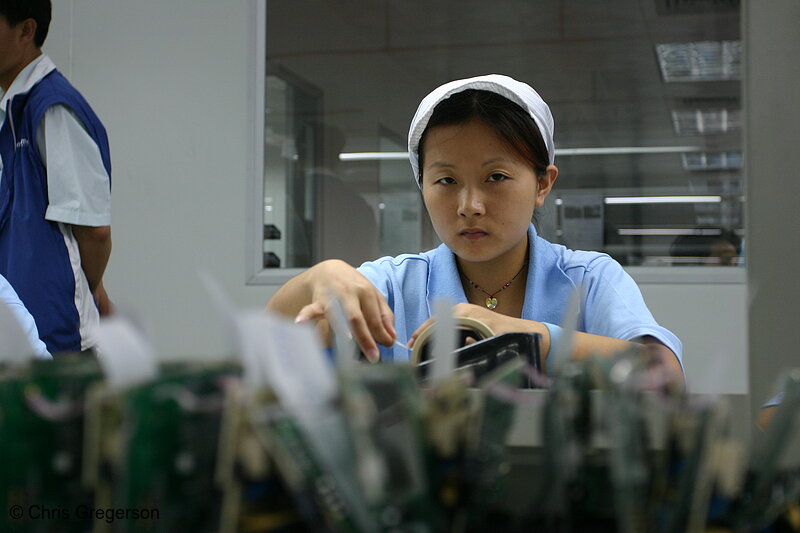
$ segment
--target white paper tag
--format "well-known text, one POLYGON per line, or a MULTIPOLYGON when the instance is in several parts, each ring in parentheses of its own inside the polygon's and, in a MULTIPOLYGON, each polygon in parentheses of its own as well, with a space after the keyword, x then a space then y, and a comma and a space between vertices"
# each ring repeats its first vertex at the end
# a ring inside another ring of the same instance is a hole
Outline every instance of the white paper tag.
POLYGON ((207 269, 198 269, 198 276, 209 295, 213 303, 213 307, 217 310, 222 320, 225 333, 225 340, 227 347, 233 352, 237 343, 237 329, 236 325, 237 313, 237 309, 232 299, 219 282, 207 269))
POLYGON ((331 303, 327 317, 333 334, 336 362, 340 369, 344 370, 351 367, 357 360, 358 354, 358 350, 355 343, 343 308, 340 301, 333 293, 329 295, 331 303))
POLYGON ((266 368, 266 352, 268 348, 270 329, 269 325, 265 322, 264 314, 256 311, 242 311, 235 318, 239 345, 239 351, 243 366, 243 381, 246 386, 252 389, 265 388, 268 384, 266 368))
POLYGON ((153 347, 133 325, 130 321, 119 316, 115 316, 101 320, 96 332, 98 358, 110 388, 117 389, 125 388, 152 380, 158 375, 158 361, 153 347))
POLYGON ((337 395, 337 383, 333 374, 333 368, 326 356, 314 328, 309 324, 296 324, 285 318, 269 313, 252 311, 240 313, 237 321, 243 358, 257 374, 246 381, 257 386, 267 384, 273 389, 284 406, 292 412, 312 411, 330 402, 337 395))
POLYGON ((18 320, 9 306, 4 302, 0 301, 0 361, 5 363, 22 365, 26 364, 35 358, 34 349, 18 320))
POLYGON ((577 285, 571 294, 565 310, 561 325, 562 330, 555 346, 551 346, 551 353, 548 357, 548 360, 557 362, 556 364, 548 367, 549 371, 554 371, 560 365, 571 359, 572 349, 574 342, 574 337, 579 323, 581 302, 581 287, 577 285))
POLYGON ((431 383, 438 383, 449 379, 456 367, 455 353, 457 333, 455 327, 455 322, 452 312, 452 303, 446 299, 441 299, 434 302, 435 321, 433 334, 431 355, 433 359, 430 379, 431 383))

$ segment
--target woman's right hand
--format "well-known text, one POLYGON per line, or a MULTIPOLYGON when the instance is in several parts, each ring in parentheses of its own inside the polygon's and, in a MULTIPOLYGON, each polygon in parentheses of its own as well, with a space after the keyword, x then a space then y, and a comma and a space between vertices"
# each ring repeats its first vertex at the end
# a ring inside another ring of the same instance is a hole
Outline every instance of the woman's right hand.
POLYGON ((267 308, 291 315, 298 305, 302 305, 295 317, 296 322, 325 319, 330 308, 332 294, 340 301, 355 341, 369 360, 375 362, 380 358, 376 342, 391 347, 397 337, 394 327, 394 316, 383 296, 371 282, 354 268, 341 260, 328 260, 317 264, 289 281, 272 297, 267 308))

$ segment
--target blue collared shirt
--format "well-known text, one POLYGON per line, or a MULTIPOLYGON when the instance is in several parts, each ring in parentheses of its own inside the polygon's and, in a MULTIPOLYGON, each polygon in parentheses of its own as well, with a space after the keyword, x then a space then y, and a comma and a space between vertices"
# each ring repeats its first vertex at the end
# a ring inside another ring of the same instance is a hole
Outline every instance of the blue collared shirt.
MULTIPOLYGON (((603 253, 571 250, 539 238, 532 223, 528 231, 530 246, 526 291, 521 318, 560 325, 572 292, 579 286, 581 293, 581 306, 578 325, 578 331, 626 340, 631 340, 651 335, 674 352, 682 366, 682 346, 680 340, 670 331, 658 325, 647 307, 635 282, 614 259, 603 253)), ((418 254, 405 254, 395 257, 385 257, 361 265, 358 270, 378 288, 395 314, 395 327, 399 339, 404 342, 432 313, 433 302, 443 297, 454 303, 467 303, 453 252, 442 243, 438 248, 418 254)), ((406 361, 410 357, 408 351, 400 347, 380 347, 382 360, 406 361)))

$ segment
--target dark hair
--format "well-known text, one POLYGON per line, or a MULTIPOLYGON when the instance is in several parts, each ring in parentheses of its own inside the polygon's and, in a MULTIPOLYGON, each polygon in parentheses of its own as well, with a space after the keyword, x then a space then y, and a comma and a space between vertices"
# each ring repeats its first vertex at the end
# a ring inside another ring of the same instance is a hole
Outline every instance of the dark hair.
POLYGON ((695 229, 702 230, 696 234, 678 235, 670 246, 670 255, 675 258, 688 257, 699 257, 706 258, 711 257, 713 244, 721 242, 731 244, 735 249, 737 255, 741 255, 741 238, 732 231, 725 228, 717 228, 703 226, 695 229))
POLYGON ((4 16, 11 27, 15 27, 19 23, 30 18, 34 19, 37 25, 34 41, 37 47, 41 47, 44 43, 47 36, 51 19, 51 13, 52 9, 50 0, 0 0, 0 15, 4 16))
POLYGON ((547 148, 539 128, 531 116, 518 104, 496 93, 484 90, 470 89, 455 94, 444 100, 436 106, 420 139, 418 150, 420 184, 422 179, 424 160, 424 142, 429 131, 435 126, 464 124, 474 119, 478 119, 492 127, 503 140, 520 155, 529 162, 538 176, 544 175, 550 163, 547 148))

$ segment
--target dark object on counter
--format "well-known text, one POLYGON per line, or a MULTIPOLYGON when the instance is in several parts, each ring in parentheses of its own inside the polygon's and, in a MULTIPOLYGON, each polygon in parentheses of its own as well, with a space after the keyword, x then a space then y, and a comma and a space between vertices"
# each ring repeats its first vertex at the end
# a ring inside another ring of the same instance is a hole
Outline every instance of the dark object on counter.
MULTIPOLYGON (((482 340, 463 346, 455 351, 457 358, 456 366, 460 369, 471 369, 474 379, 479 379, 496 368, 511 360, 520 358, 537 371, 541 372, 540 335, 527 333, 506 333, 482 340)), ((429 367, 433 361, 428 355, 427 350, 422 353, 421 361, 417 366, 418 372, 421 379, 426 379, 429 367)), ((520 384, 520 388, 538 388, 533 382, 530 377, 526 375, 524 383, 520 384)))

